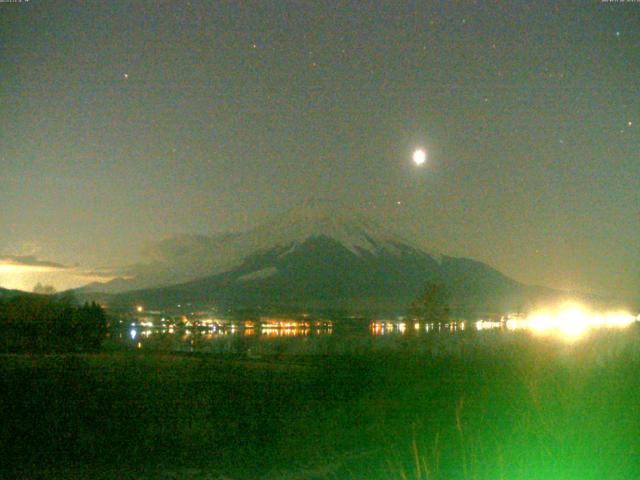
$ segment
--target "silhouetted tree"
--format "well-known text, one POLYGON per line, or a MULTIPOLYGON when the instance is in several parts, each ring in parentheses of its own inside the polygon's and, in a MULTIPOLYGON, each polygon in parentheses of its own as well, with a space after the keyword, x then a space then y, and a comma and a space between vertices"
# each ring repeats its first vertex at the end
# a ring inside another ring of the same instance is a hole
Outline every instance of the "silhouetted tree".
POLYGON ((446 323, 449 319, 450 312, 449 303, 449 295, 445 285, 430 282, 425 285, 424 291, 409 305, 408 312, 410 316, 415 318, 422 322, 429 323, 446 323))
POLYGON ((53 286, 49 285, 43 285, 43 284, 39 282, 33 287, 33 292, 37 294, 51 295, 56 293, 56 289, 53 286))

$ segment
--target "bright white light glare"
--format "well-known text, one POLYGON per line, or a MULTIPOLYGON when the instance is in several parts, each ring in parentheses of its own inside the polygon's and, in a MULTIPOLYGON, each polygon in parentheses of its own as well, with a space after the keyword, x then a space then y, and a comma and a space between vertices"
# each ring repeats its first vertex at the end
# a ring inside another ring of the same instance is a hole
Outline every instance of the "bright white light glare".
POLYGON ((130 336, 132 340, 136 338, 137 334, 137 331, 135 329, 131 329, 130 332, 130 336))
POLYGON ((558 335, 569 340, 574 340, 583 336, 590 330, 603 327, 610 328, 624 328, 635 322, 636 318, 628 312, 622 311, 598 312, 589 310, 581 304, 569 303, 553 309, 540 310, 532 313, 523 320, 509 320, 506 325, 509 330, 527 329, 538 335, 558 335))
POLYGON ((422 165, 426 162, 427 156, 427 152, 423 149, 416 149, 413 154, 413 162, 418 166, 422 165))
POLYGON ((485 330, 489 330, 499 328, 502 326, 502 322, 496 321, 478 320, 475 324, 476 329, 479 331, 485 330))

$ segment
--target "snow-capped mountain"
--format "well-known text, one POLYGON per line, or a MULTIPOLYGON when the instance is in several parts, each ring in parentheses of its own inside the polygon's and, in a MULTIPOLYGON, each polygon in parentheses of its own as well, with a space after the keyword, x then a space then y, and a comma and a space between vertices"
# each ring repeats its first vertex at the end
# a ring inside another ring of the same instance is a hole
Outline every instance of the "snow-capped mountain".
POLYGON ((364 215, 330 202, 313 200, 296 207, 283 215, 246 232, 208 237, 204 236, 182 236, 160 242, 152 251, 155 261, 138 267, 138 275, 129 281, 129 291, 118 295, 116 300, 123 303, 144 302, 151 305, 165 306, 188 302, 253 307, 331 308, 367 310, 398 309, 418 295, 428 280, 447 284, 455 304, 495 304, 506 301, 513 302, 523 287, 485 264, 471 260, 435 254, 397 235, 364 215))
MULTIPOLYGON (((359 255, 365 252, 375 253, 384 250, 398 253, 397 245, 410 245, 410 242, 402 238, 361 213, 348 209, 332 202, 320 200, 310 200, 292 209, 284 216, 262 225, 249 232, 247 236, 251 239, 254 250, 265 250, 281 245, 289 244, 298 245, 310 238, 323 236, 339 243, 354 254, 359 255)), ((421 248, 413 245, 417 249, 421 248)))
MULTIPOLYGON (((362 214, 336 203, 324 200, 312 199, 291 209, 284 215, 270 220, 250 230, 240 233, 229 233, 211 236, 199 235, 181 235, 162 240, 149 247, 146 252, 149 262, 128 267, 121 272, 122 276, 106 283, 93 283, 84 287, 83 291, 117 293, 129 290, 171 285, 225 272, 240 266, 246 258, 259 252, 264 252, 283 247, 293 250, 310 238, 325 237, 334 240, 356 255, 360 255, 364 252, 374 253, 384 251, 388 253, 399 253, 399 246, 413 248, 419 251, 424 251, 421 247, 414 245, 362 214)), ((439 257, 432 253, 433 258, 439 257)))

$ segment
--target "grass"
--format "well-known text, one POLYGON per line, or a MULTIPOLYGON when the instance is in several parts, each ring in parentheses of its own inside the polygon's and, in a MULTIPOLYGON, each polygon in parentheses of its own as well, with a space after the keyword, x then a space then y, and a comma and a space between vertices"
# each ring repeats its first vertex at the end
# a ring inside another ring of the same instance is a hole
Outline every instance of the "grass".
POLYGON ((77 355, 8 355, 0 357, 1 450, 0 473, 13 478, 242 478, 403 479, 409 480, 472 479, 634 479, 640 474, 640 413, 636 410, 640 391, 638 331, 634 330, 600 335, 571 346, 522 336, 467 339, 462 348, 439 348, 437 356, 417 338, 403 341, 403 349, 383 349, 374 353, 333 355, 268 355, 256 362, 239 355, 147 354, 124 352, 77 355))

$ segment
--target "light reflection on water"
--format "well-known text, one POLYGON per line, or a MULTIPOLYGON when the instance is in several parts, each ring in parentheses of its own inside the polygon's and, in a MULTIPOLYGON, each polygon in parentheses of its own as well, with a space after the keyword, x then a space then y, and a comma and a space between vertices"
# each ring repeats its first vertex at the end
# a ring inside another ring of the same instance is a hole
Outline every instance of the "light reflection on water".
POLYGON ((334 333, 332 321, 299 321, 287 319, 274 321, 256 322, 249 321, 217 323, 207 322, 191 322, 180 325, 169 325, 163 324, 156 326, 148 320, 138 323, 134 322, 123 331, 115 333, 112 337, 116 343, 123 344, 136 349, 148 348, 153 350, 170 351, 233 351, 240 350, 245 351, 262 342, 268 342, 276 339, 318 337, 330 337, 334 333))
POLYGON ((624 311, 609 311, 605 312, 593 311, 582 305, 574 303, 567 303, 557 307, 533 312, 523 319, 510 319, 506 321, 505 327, 510 331, 521 330, 529 331, 537 335, 548 335, 557 336, 570 341, 578 340, 590 331, 601 329, 620 329, 625 328, 636 322, 637 318, 628 312, 624 311))
POLYGON ((113 337, 116 343, 139 349, 145 348, 164 351, 241 352, 261 351, 283 345, 272 343, 286 341, 290 346, 296 337, 301 349, 312 350, 314 344, 333 337, 348 342, 352 340, 376 343, 376 339, 409 337, 460 336, 480 334, 488 331, 509 332, 525 332, 537 336, 551 336, 573 342, 584 336, 590 331, 598 329, 622 329, 638 321, 636 317, 626 312, 613 312, 597 313, 575 305, 565 305, 552 310, 534 312, 528 316, 512 315, 496 319, 481 319, 473 321, 454 321, 446 323, 426 322, 408 319, 342 321, 314 320, 270 319, 259 321, 231 321, 220 323, 208 320, 185 322, 181 325, 154 325, 151 321, 135 322, 113 337))
POLYGON ((444 333, 448 333, 453 334, 465 331, 469 322, 465 321, 442 323, 435 323, 411 321, 372 321, 369 326, 370 333, 374 336, 395 335, 405 335, 411 333, 425 334, 444 333))

